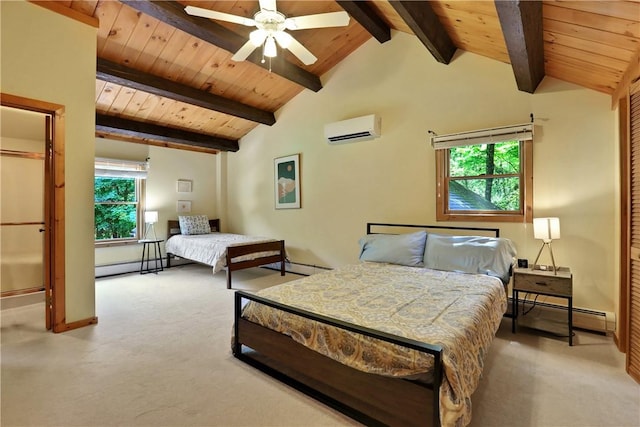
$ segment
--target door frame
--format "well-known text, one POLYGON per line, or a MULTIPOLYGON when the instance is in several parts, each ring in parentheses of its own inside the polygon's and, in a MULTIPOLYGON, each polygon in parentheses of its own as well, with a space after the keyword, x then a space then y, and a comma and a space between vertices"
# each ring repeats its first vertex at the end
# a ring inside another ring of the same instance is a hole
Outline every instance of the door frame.
POLYGON ((2 93, 0 93, 0 105, 25 110, 47 114, 49 125, 47 131, 47 148, 45 152, 45 183, 44 187, 45 199, 45 251, 44 262, 46 321, 46 327, 54 332, 62 332, 70 329, 65 320, 65 167, 65 109, 64 105, 2 93))

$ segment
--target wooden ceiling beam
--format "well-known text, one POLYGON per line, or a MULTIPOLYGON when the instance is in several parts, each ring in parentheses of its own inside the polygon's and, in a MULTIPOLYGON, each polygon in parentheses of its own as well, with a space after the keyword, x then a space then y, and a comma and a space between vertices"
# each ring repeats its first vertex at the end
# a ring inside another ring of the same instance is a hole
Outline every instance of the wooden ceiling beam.
POLYGON ((428 1, 398 0, 389 2, 400 16, 419 39, 427 48, 438 62, 445 64, 449 64, 456 50, 456 47, 428 1))
POLYGON ((390 28, 386 23, 367 2, 361 1, 341 0, 337 0, 338 4, 373 36, 382 44, 391 39, 390 28))
POLYGON ((223 151, 230 151, 235 152, 239 150, 239 145, 237 140, 227 139, 204 134, 181 130, 148 123, 144 123, 113 116, 100 114, 96 114, 96 132, 103 134, 113 134, 122 137, 129 137, 139 139, 150 140, 162 142, 223 151))
POLYGON ((97 58, 97 78, 104 81, 121 85, 152 94, 238 117, 267 125, 273 125, 276 121, 273 113, 253 107, 185 85, 169 80, 129 68, 102 58, 97 58))
POLYGON ((545 75, 542 6, 542 1, 536 0, 496 0, 495 3, 517 85, 519 90, 533 94, 545 75))
MULTIPOLYGON (((247 42, 246 38, 208 19, 188 15, 184 10, 184 6, 175 1, 127 0, 121 0, 121 2, 141 12, 153 17, 193 36, 233 53, 240 49, 247 42)), ((251 55, 246 60, 271 71, 297 84, 316 92, 322 88, 320 78, 304 69, 286 61, 276 61, 278 66, 269 67, 269 62, 261 63, 262 55, 251 55)))

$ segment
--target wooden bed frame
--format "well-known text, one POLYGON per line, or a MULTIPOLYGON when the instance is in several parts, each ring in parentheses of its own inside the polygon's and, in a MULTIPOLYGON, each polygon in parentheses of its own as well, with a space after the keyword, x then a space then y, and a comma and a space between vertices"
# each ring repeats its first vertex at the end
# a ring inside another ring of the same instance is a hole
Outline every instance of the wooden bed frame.
MULTIPOLYGON (((285 276, 285 263, 286 259, 285 244, 284 240, 277 240, 268 242, 241 244, 227 247, 226 256, 226 265, 227 289, 231 289, 232 276, 232 272, 244 269, 261 266, 274 263, 280 263, 280 272, 281 276, 285 276), (250 254, 264 252, 274 252, 275 250, 279 254, 264 256, 250 260, 240 261, 233 261, 237 257, 250 254)), ((168 220, 168 228, 167 239, 175 235, 181 234, 179 220, 168 220)), ((220 219, 210 219, 209 222, 212 232, 220 231, 220 219)), ((170 259, 177 256, 167 252, 167 268, 170 268, 170 259)))
MULTIPOLYGON (((366 425, 440 426, 440 387, 442 379, 442 346, 416 341, 356 325, 288 306, 242 291, 235 291, 234 333, 232 350, 235 357, 251 365, 366 425), (289 337, 240 317, 245 300, 254 301, 316 321, 434 355, 433 381, 429 384, 406 379, 381 376, 360 371, 349 367, 299 344, 289 337)), ((395 227, 463 231, 481 231, 499 237, 499 229, 367 223, 367 234, 372 234, 372 227, 395 227)))

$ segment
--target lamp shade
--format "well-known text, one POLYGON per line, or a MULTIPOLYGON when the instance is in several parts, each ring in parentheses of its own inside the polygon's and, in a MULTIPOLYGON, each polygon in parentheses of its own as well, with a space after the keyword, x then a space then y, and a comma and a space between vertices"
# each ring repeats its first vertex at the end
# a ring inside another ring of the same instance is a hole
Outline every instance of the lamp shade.
POLYGON ((267 32, 261 29, 258 29, 251 32, 249 37, 252 44, 256 47, 262 46, 267 36, 267 32))
POLYGON ((269 57, 276 57, 277 53, 277 50, 274 38, 272 36, 268 36, 266 40, 264 47, 264 56, 269 57))
POLYGON ((153 224, 158 222, 158 211, 145 211, 144 215, 144 219, 145 223, 149 224, 153 224))
POLYGON ((549 242, 555 239, 560 239, 560 225, 559 218, 555 217, 550 217, 548 218, 534 218, 533 222, 534 234, 534 239, 541 239, 545 242, 549 242))

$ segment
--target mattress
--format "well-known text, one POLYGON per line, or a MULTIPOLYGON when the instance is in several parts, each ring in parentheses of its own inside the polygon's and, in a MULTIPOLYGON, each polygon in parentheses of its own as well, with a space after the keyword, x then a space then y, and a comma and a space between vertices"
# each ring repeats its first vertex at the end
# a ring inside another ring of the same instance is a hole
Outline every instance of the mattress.
MULTIPOLYGON (((214 274, 226 267, 226 255, 228 247, 254 243, 277 241, 271 238, 251 236, 227 233, 219 233, 214 233, 195 235, 174 235, 167 240, 165 247, 166 252, 180 257, 212 266, 214 274)), ((234 262, 254 259, 271 255, 276 255, 280 252, 274 251, 264 251, 245 255, 235 258, 234 262)))
MULTIPOLYGON (((291 306, 344 321, 426 343, 442 345, 443 349, 443 365, 444 377, 440 391, 441 421, 443 425, 466 425, 471 419, 471 396, 480 379, 485 357, 507 307, 506 292, 500 279, 486 275, 451 272, 381 263, 362 262, 258 291, 260 296, 291 306)), ((243 315, 246 319, 289 336, 297 342, 337 361, 359 370, 386 376, 406 378, 429 378, 434 359, 430 355, 342 330, 252 302, 244 306, 243 315)))

